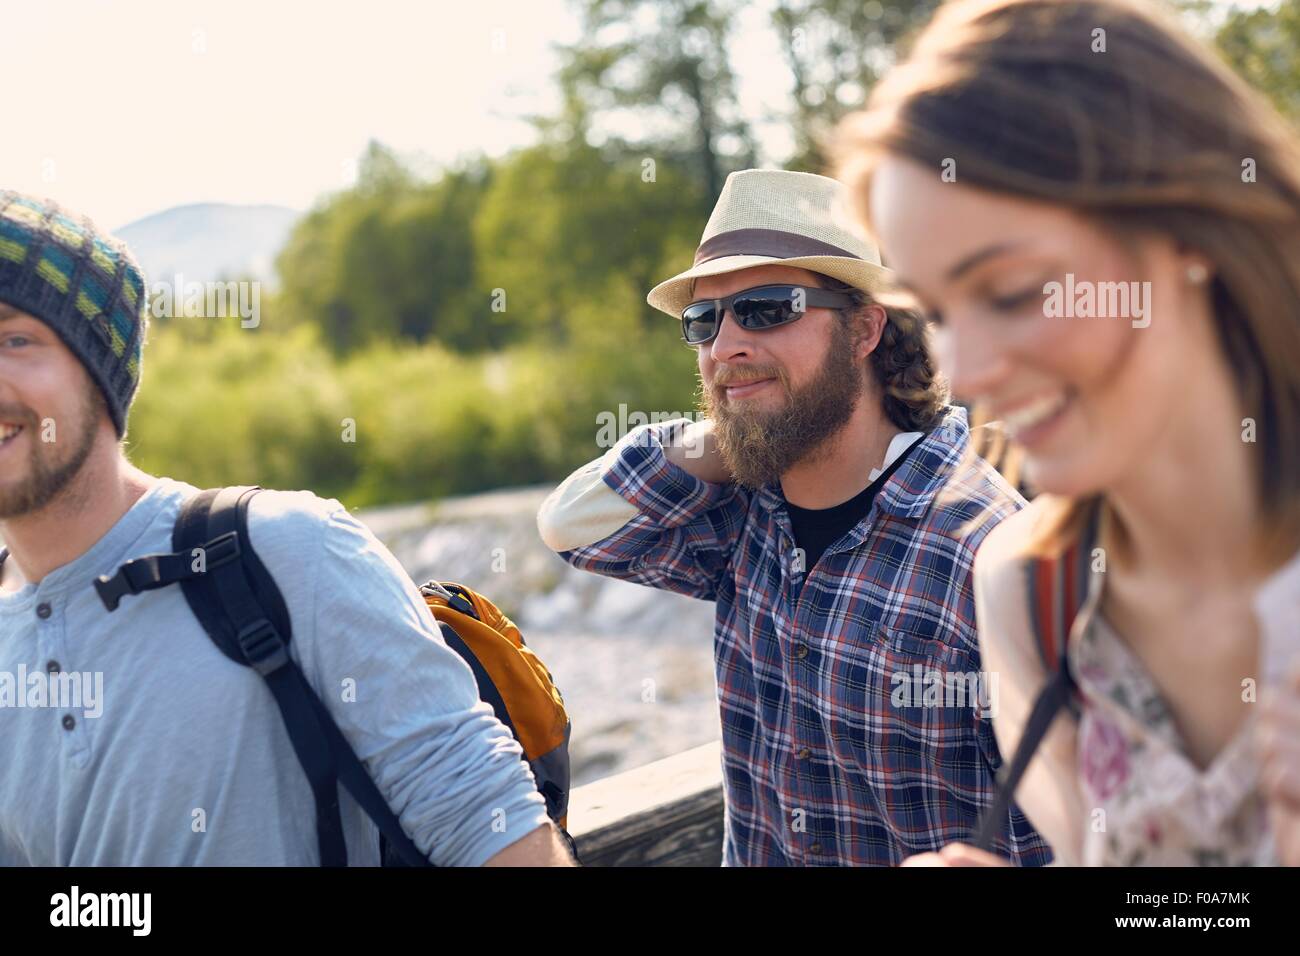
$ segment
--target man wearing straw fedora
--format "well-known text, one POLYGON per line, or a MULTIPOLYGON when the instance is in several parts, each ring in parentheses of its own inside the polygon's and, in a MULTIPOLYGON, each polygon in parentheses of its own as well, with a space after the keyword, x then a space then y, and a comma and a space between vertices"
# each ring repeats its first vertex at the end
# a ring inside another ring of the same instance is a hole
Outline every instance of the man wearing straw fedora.
MULTIPOLYGON (((697 351, 703 419, 647 424, 566 479, 541 507, 537 522, 545 543, 576 567, 716 602, 715 665, 721 715, 726 812, 725 865, 887 865, 970 835, 982 807, 991 802, 1000 757, 992 731, 997 676, 980 673, 972 584, 973 556, 987 532, 1024 502, 990 465, 970 451, 965 410, 949 406, 918 314, 880 301, 890 278, 875 249, 840 223, 841 186, 832 179, 797 172, 749 170, 730 175, 704 231, 693 266, 650 290, 648 303, 679 320, 685 342, 697 351)), ((1014 807, 994 847, 1018 864, 1045 864, 1051 852, 1014 807)))

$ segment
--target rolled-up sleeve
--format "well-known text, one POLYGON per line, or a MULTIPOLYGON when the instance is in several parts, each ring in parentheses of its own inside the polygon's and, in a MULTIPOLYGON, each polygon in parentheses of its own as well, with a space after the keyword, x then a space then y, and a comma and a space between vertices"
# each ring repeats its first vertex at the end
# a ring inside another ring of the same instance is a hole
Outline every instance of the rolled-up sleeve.
POLYGON ((703 481, 668 460, 663 447, 686 423, 685 419, 643 426, 629 434, 611 452, 578 470, 547 499, 539 513, 538 522, 543 538, 576 568, 712 600, 739 538, 749 506, 748 492, 734 483, 719 484, 703 481))
POLYGON ((340 506, 325 521, 314 574, 315 602, 310 633, 294 637, 305 672, 414 843, 437 865, 477 866, 548 821, 544 802, 516 739, 481 700, 470 668, 443 640, 418 591, 395 558, 364 525, 340 506))

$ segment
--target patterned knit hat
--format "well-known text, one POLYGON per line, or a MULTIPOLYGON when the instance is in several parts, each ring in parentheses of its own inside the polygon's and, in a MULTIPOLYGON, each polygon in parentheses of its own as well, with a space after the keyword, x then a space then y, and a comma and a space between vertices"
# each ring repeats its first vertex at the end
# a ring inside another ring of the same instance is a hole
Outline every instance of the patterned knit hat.
POLYGON ((67 211, 52 201, 32 198, 10 190, 0 190, 0 301, 49 325, 83 364, 104 395, 119 438, 125 434, 127 413, 140 379, 142 351, 147 325, 148 302, 144 275, 122 242, 98 231, 90 220, 67 211))

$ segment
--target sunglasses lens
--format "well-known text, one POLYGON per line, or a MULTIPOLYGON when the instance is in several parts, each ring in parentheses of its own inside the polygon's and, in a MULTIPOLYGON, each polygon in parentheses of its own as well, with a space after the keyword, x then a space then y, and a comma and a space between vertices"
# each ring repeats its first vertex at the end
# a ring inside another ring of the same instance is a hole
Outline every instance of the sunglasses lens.
POLYGON ((687 307, 682 317, 683 336, 688 343, 695 344, 706 342, 714 337, 717 326, 717 313, 711 303, 697 303, 687 307))
POLYGON ((752 330, 762 330, 787 323, 798 317, 802 313, 796 311, 793 294, 786 290, 762 290, 740 296, 733 302, 733 311, 738 321, 744 328, 752 330))

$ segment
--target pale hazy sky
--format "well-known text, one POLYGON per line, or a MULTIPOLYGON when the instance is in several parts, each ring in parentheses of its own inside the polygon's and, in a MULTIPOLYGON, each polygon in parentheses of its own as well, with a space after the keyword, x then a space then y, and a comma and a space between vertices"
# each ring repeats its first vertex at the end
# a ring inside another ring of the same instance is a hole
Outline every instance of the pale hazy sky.
MULTIPOLYGON (((7 78, 4 139, 0 146, 0 185, 56 198, 113 230, 166 207, 196 202, 275 203, 305 210, 321 194, 347 185, 368 139, 377 139, 402 153, 444 163, 476 151, 495 156, 534 140, 533 128, 521 117, 556 111, 554 43, 575 40, 579 23, 566 0, 84 0, 0 0, 0 64, 7 78)), ((732 52, 744 111, 754 124, 766 162, 782 160, 789 149, 788 131, 778 117, 789 107, 786 73, 767 19, 771 0, 756 0, 739 20, 732 52)))
MULTIPOLYGON (((0 60, 9 83, 4 140, 0 153, 0 185, 53 197, 112 229, 172 205, 204 201, 282 204, 305 210, 320 193, 345 186, 368 139, 375 138, 405 154, 421 154, 441 163, 478 150, 494 156, 534 140, 533 128, 520 117, 556 110, 554 43, 575 40, 579 24, 566 0, 375 0, 307 3, 282 0, 57 0, 42 3, 3 1, 0 60)), ((756 115, 785 94, 769 58, 780 54, 759 26, 747 45, 744 93, 756 115)), ((758 25, 766 14, 759 3, 750 18, 758 25)))

